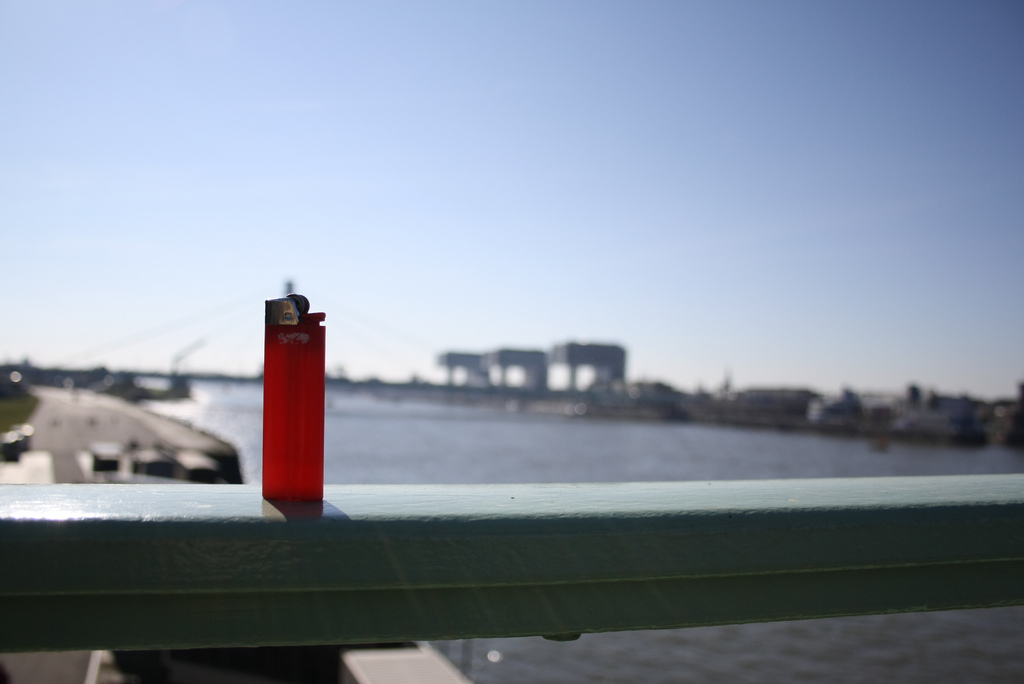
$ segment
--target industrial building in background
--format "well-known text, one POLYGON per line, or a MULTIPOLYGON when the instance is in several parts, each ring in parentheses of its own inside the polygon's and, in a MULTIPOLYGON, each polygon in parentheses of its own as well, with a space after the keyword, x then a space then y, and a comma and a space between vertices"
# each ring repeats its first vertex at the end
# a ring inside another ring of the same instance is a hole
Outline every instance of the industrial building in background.
POLYGON ((461 369, 465 374, 465 385, 471 387, 486 387, 490 385, 489 377, 483 362, 483 355, 474 353, 454 352, 448 352, 440 355, 438 359, 438 364, 447 368, 448 374, 447 385, 455 385, 455 372, 461 369))
POLYGON ((514 368, 522 369, 523 374, 522 388, 533 391, 549 390, 548 381, 549 370, 552 365, 566 365, 569 371, 568 391, 578 391, 577 372, 580 367, 591 367, 594 372, 594 387, 608 387, 625 382, 626 351, 623 346, 611 344, 589 344, 569 342, 554 347, 550 354, 540 350, 500 349, 482 354, 458 352, 447 352, 439 356, 438 363, 448 369, 448 385, 456 385, 456 371, 461 369, 465 374, 465 385, 471 387, 508 387, 508 370, 514 368), (497 381, 492 383, 492 371, 496 371, 497 381))
POLYGON ((542 351, 530 350, 502 349, 484 354, 483 360, 484 366, 489 378, 493 369, 499 369, 499 375, 498 386, 508 387, 508 369, 517 367, 523 370, 524 376, 522 387, 529 390, 540 391, 548 389, 548 355, 542 351))
POLYGON ((595 373, 594 385, 599 387, 610 386, 616 383, 625 383, 626 350, 622 346, 611 344, 585 344, 570 342, 555 347, 552 352, 550 363, 567 365, 569 369, 569 390, 577 390, 577 369, 581 366, 591 366, 595 373))

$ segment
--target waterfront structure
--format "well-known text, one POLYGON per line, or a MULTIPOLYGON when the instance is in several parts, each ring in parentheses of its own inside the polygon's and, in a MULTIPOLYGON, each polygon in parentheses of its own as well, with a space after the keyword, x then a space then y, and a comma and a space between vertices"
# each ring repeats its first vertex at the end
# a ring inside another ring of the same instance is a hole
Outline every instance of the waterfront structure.
POLYGON ((525 375, 523 385, 526 390, 541 391, 548 389, 548 357, 543 351, 507 349, 500 349, 483 355, 483 367, 488 374, 492 368, 500 368, 500 378, 498 385, 504 387, 508 386, 507 377, 507 369, 514 367, 518 367, 522 369, 525 375))
POLYGON ((1020 383, 1018 387, 1019 393, 1015 409, 1010 415, 1010 426, 1005 436, 1005 443, 1010 446, 1024 446, 1024 383, 1020 383))
POLYGON ((554 346, 550 358, 550 364, 566 364, 570 373, 568 390, 573 391, 577 389, 577 369, 581 366, 591 366, 595 372, 595 386, 605 386, 625 381, 626 350, 621 346, 613 344, 585 344, 574 342, 554 346))
POLYGON ((793 429, 806 424, 809 406, 815 406, 818 401, 818 394, 807 388, 754 388, 734 392, 728 379, 723 384, 723 390, 715 395, 699 395, 685 404, 688 417, 695 421, 707 423, 755 426, 785 429, 793 429))
POLYGON ((844 387, 840 396, 836 398, 828 398, 818 397, 808 403, 806 416, 809 422, 817 424, 835 424, 839 425, 852 424, 858 422, 862 409, 862 404, 860 396, 851 390, 844 387))
POLYGON ((448 385, 454 385, 454 373, 456 369, 464 369, 466 373, 466 385, 472 387, 486 387, 492 385, 490 374, 495 367, 500 371, 496 386, 507 387, 507 369, 514 367, 520 367, 525 373, 523 388, 534 391, 548 390, 548 374, 552 364, 563 364, 569 367, 569 391, 577 391, 577 369, 581 366, 589 366, 595 370, 594 388, 608 389, 617 385, 620 389, 624 388, 625 380, 626 350, 621 345, 568 342, 555 347, 549 355, 542 351, 503 348, 482 354, 461 352, 445 352, 438 357, 438 364, 448 369, 448 385))
POLYGON ((438 364, 447 368, 448 372, 447 385, 454 385, 454 373, 456 369, 463 369, 466 374, 466 385, 472 387, 487 387, 490 383, 488 374, 483 362, 483 355, 474 353, 458 352, 447 352, 440 355, 438 359, 438 364))

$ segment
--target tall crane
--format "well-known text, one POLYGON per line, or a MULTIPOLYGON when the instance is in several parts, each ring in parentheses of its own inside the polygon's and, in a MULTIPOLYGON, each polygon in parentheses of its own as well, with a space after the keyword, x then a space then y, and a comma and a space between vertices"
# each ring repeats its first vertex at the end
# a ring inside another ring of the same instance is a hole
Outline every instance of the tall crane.
POLYGON ((171 377, 177 376, 180 363, 188 356, 201 347, 206 343, 205 337, 192 343, 181 350, 172 358, 171 367, 171 377))

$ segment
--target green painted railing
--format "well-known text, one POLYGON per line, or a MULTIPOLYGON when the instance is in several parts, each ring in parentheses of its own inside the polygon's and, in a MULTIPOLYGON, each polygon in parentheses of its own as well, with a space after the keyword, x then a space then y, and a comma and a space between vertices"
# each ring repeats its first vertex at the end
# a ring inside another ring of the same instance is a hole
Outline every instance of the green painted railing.
POLYGON ((346 643, 532 635, 563 637, 588 632, 665 628, 848 615, 1024 604, 1024 475, 567 485, 327 486, 323 505, 271 505, 255 486, 0 485, 0 651, 346 643))

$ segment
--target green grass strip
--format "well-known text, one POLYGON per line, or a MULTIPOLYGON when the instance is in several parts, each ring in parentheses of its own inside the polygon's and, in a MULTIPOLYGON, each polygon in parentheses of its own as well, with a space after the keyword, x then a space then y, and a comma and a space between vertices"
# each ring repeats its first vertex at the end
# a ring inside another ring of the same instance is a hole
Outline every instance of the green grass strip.
POLYGON ((21 397, 0 399, 0 431, 7 431, 11 426, 28 422, 38 403, 38 398, 31 395, 27 395, 21 397))

